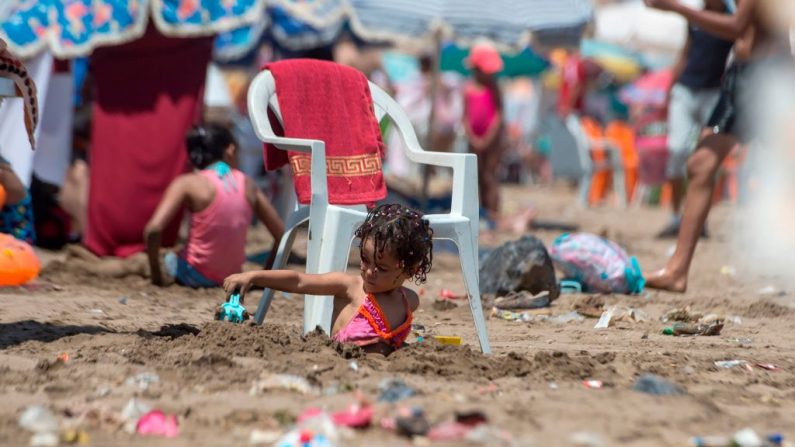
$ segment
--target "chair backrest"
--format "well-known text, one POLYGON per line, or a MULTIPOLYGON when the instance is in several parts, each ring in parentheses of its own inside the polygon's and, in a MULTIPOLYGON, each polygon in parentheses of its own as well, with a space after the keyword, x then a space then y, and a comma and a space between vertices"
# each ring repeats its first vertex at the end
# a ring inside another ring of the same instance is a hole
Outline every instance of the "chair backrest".
MULTIPOLYGON (((423 164, 429 163, 449 167, 460 167, 461 169, 454 168, 454 184, 463 184, 463 190, 459 193, 454 192, 451 204, 451 213, 469 217, 473 222, 477 221, 478 214, 477 195, 477 182, 472 183, 471 170, 462 169, 471 163, 476 163, 473 155, 455 154, 444 154, 425 151, 420 144, 416 133, 407 115, 395 100, 374 83, 369 84, 376 119, 380 121, 384 116, 388 116, 403 141, 407 158, 413 162, 423 164)), ((276 137, 268 117, 268 109, 272 111, 278 121, 283 124, 283 119, 278 102, 275 81, 271 73, 266 70, 257 75, 251 84, 247 98, 250 117, 256 134, 261 141, 272 141, 276 137), (268 108, 261 106, 267 97, 268 108)), ((327 185, 325 177, 312 176, 312 189, 313 193, 327 185)), ((312 171, 315 172, 314 158, 312 171)))
MULTIPOLYGON (((415 153, 423 151, 413 127, 406 114, 397 102, 376 84, 370 83, 370 93, 373 99, 373 105, 376 120, 380 122, 385 115, 389 116, 403 139, 409 154, 415 153)), ((268 106, 280 123, 284 123, 279 105, 278 94, 276 90, 276 84, 271 73, 265 69, 262 86, 268 91, 258 93, 268 97, 268 106)), ((265 136, 273 136, 274 132, 267 115, 267 111, 255 103, 249 102, 249 110, 253 113, 255 124, 254 128, 258 135, 265 136)), ((253 96, 249 94, 249 101, 252 101, 253 96)), ((413 158, 409 155, 409 159, 413 158)))
MULTIPOLYGON (((386 114, 398 130, 407 150, 407 155, 410 160, 417 161, 411 156, 423 151, 413 127, 407 116, 397 102, 393 99, 376 84, 369 82, 376 120, 380 122, 386 114)), ((249 109, 253 114, 255 124, 254 128, 259 136, 273 136, 274 132, 267 116, 267 110, 257 106, 255 97, 267 96, 269 107, 279 121, 283 125, 283 118, 279 107, 275 81, 271 73, 263 70, 264 82, 259 85, 267 90, 258 92, 254 95, 249 95, 249 109)))

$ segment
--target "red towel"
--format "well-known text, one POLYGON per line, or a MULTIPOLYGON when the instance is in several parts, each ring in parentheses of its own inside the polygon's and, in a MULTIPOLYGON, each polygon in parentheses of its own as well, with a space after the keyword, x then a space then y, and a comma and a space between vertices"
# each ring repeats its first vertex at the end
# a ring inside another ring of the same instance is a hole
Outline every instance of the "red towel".
MULTIPOLYGON (((276 134, 293 138, 314 139, 325 141, 326 148, 329 203, 345 205, 373 203, 386 197, 387 193, 382 172, 382 162, 384 147, 378 123, 375 118, 374 109, 367 79, 362 73, 354 69, 330 62, 305 59, 292 59, 265 65, 274 75, 279 105, 284 123, 283 129, 272 116, 271 122, 276 134)), ((265 167, 269 170, 280 168, 289 160, 293 170, 296 192, 299 203, 309 204, 311 194, 310 156, 304 153, 284 152, 266 144, 264 150, 265 167)))

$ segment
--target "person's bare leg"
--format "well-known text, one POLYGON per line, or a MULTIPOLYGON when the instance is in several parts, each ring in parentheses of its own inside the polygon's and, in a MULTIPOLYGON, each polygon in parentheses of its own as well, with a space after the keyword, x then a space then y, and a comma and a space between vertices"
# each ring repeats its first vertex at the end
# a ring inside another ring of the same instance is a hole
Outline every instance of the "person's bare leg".
POLYGON ((676 179, 671 179, 670 181, 672 194, 671 199, 672 210, 674 215, 679 215, 681 211, 683 202, 686 192, 686 183, 684 178, 678 178, 676 179))
POLYGON ((686 290, 689 270, 697 243, 711 206, 712 196, 719 167, 736 143, 735 137, 727 135, 711 135, 701 141, 698 148, 692 155, 688 161, 688 173, 690 181, 685 199, 682 220, 679 232, 676 250, 664 269, 647 276, 646 286, 650 288, 681 292, 686 290))

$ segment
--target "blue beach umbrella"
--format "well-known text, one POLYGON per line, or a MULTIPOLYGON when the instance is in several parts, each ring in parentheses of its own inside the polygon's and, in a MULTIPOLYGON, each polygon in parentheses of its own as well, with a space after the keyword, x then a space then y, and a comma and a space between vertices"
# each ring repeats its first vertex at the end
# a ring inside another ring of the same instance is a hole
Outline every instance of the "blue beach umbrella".
POLYGON ((265 0, 3 0, 0 9, 0 37, 6 41, 11 52, 22 58, 29 58, 46 49, 59 58, 74 58, 88 55, 98 46, 122 44, 143 36, 150 18, 157 28, 166 36, 183 37, 207 36, 261 22, 265 9, 265 0))

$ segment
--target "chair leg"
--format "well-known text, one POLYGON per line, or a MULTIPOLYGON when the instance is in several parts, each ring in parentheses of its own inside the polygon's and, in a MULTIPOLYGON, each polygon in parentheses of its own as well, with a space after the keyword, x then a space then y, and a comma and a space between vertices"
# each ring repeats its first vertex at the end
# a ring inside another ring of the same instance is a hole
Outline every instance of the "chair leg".
MULTIPOLYGON (((295 222, 284 233, 277 250, 272 267, 272 269, 282 269, 286 264, 292 249, 297 232, 297 228, 299 227, 301 222, 295 222)), ((274 293, 273 289, 265 288, 262 293, 255 316, 256 325, 262 324, 271 304, 274 293)))
POLYGON ((582 207, 587 208, 589 207, 589 197, 592 178, 592 174, 589 172, 585 172, 580 178, 579 190, 578 197, 579 203, 582 207))
POLYGON ((634 195, 632 201, 632 205, 634 208, 638 208, 642 206, 647 199, 648 191, 648 186, 642 183, 638 183, 635 189, 634 195))
MULTIPOLYGON (((317 255, 309 254, 309 256, 314 256, 316 260, 313 270, 306 273, 325 273, 346 270, 349 253, 355 229, 366 215, 361 211, 350 212, 346 210, 338 210, 334 212, 329 211, 324 222, 323 235, 318 247, 317 255)), ((326 334, 331 335, 334 304, 333 296, 321 296, 305 295, 304 333, 312 332, 318 325, 326 334)))
POLYGON ((614 194, 616 198, 619 208, 627 208, 626 189, 626 179, 625 174, 622 167, 619 166, 613 170, 613 178, 614 194))
POLYGON ((491 352, 486 325, 481 302, 479 288, 479 282, 478 255, 476 242, 473 241, 474 237, 465 236, 457 241, 459 249, 459 256, 472 314, 481 349, 484 354, 490 354, 491 352))

